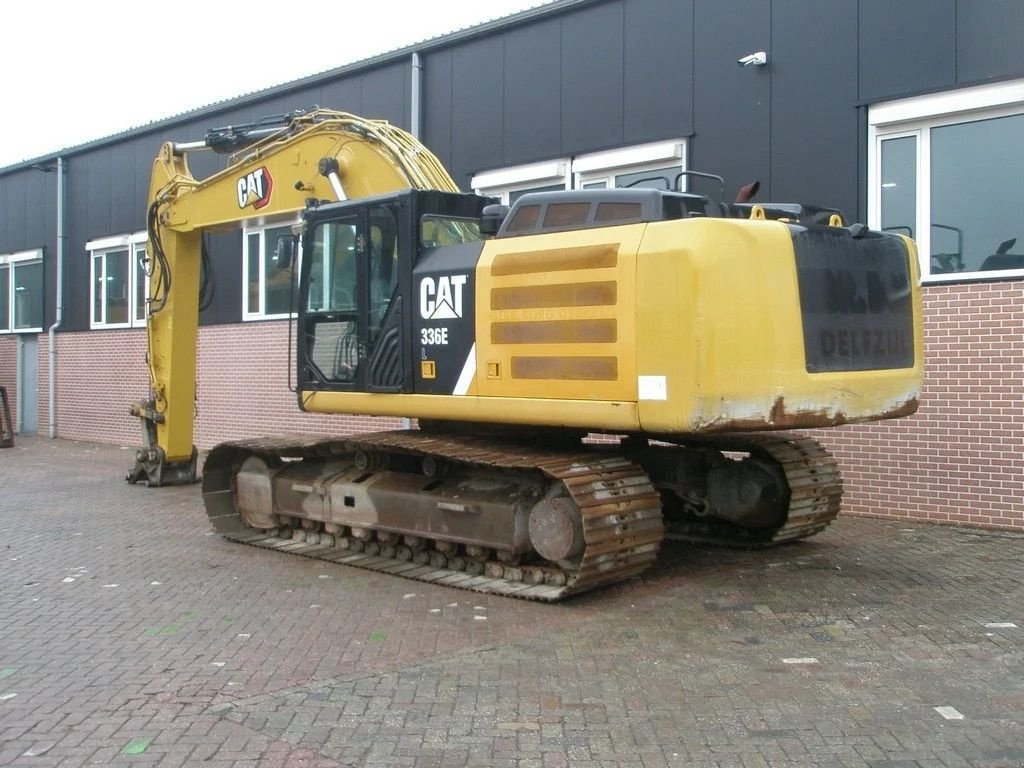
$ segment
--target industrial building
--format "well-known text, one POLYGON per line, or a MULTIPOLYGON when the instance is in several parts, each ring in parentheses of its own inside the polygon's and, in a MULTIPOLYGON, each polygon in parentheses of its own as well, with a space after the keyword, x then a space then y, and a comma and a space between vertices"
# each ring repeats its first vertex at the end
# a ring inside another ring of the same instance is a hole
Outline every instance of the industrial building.
MULTIPOLYGON (((674 188, 685 169, 724 176, 728 200, 743 183, 761 180, 759 200, 805 202, 841 208, 849 219, 914 236, 921 253, 927 377, 918 415, 897 421, 842 427, 817 434, 840 459, 846 479, 845 511, 1024 530, 1024 222, 1020 214, 1024 124, 1024 4, 1005 0, 562 0, 551 4, 346 66, 0 169, 0 381, 14 397, 16 427, 21 433, 137 445, 141 436, 127 404, 145 397, 145 213, 150 167, 162 142, 202 139, 206 130, 318 105, 387 120, 415 134, 440 157, 460 186, 511 201, 525 191, 638 184, 674 188)), ((288 385, 288 297, 275 278, 275 245, 294 221, 254 218, 209 242, 217 297, 201 314, 196 432, 200 449, 224 439, 284 432, 338 434, 392 426, 394 421, 299 413, 288 385)), ((192 173, 199 179, 223 167, 224 157, 204 152, 191 157, 192 173)), ((690 182, 690 189, 718 196, 717 187, 690 182)))

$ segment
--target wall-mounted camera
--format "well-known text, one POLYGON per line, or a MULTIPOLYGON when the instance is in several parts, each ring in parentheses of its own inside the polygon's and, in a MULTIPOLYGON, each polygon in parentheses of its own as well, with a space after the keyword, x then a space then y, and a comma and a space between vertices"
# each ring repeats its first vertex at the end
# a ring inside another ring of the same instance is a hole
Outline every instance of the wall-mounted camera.
POLYGON ((741 67, 756 66, 763 66, 767 64, 767 55, 765 51, 758 51, 742 57, 737 60, 737 64, 741 67))

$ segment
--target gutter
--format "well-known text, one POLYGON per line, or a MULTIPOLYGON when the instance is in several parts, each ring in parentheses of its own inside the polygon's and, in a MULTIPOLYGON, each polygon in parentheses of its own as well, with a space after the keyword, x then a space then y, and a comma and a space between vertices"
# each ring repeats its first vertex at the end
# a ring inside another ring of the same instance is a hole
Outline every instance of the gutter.
POLYGON ((57 170, 56 257, 56 307, 55 322, 48 328, 48 389, 49 437, 54 440, 57 436, 56 355, 55 332, 62 324, 64 295, 63 286, 63 265, 65 249, 64 212, 64 176, 66 168, 63 156, 57 156, 57 170))
POLYGON ((420 53, 414 51, 411 56, 411 97, 410 112, 411 134, 418 139, 422 139, 422 76, 423 68, 420 53))

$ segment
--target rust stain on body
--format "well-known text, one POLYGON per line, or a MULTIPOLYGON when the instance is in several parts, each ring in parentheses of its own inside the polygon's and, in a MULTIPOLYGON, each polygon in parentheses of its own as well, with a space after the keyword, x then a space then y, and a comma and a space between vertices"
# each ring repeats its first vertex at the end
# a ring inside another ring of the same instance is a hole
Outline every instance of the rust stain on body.
POLYGON ((784 396, 779 396, 775 400, 766 418, 750 417, 719 419, 704 426, 700 431, 710 433, 737 431, 757 431, 832 427, 852 423, 899 418, 914 414, 918 409, 919 399, 915 396, 881 413, 873 413, 862 417, 850 418, 842 411, 830 412, 826 409, 786 411, 784 396))

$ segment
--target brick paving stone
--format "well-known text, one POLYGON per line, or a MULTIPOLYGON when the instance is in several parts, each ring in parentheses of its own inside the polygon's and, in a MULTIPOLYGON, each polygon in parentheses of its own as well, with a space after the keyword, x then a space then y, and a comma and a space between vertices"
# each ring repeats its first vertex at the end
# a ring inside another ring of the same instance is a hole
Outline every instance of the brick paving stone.
POLYGON ((228 543, 210 533, 196 486, 150 490, 122 482, 132 452, 109 446, 25 438, 0 456, 0 766, 216 766, 274 768, 509 766, 524 768, 623 766, 1024 766, 1024 580, 1018 567, 1024 536, 846 517, 815 539, 761 553, 667 544, 660 563, 645 576, 555 607, 470 594, 228 543), (151 739, 142 755, 121 754, 128 742, 151 739), (934 708, 946 706, 963 713, 964 720, 945 720, 934 708), (1014 622, 1018 627, 986 628, 993 622, 1014 622))

